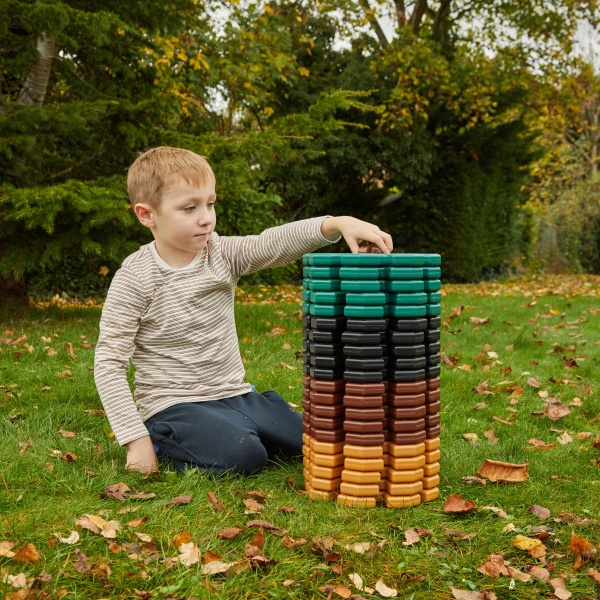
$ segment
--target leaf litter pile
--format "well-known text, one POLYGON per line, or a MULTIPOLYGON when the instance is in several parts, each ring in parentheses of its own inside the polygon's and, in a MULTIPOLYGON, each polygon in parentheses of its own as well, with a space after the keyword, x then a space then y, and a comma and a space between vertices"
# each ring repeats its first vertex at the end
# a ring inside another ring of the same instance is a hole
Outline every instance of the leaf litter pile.
MULTIPOLYGON (((600 594, 600 436, 598 278, 549 278, 480 285, 444 286, 442 338, 442 446, 440 499, 411 509, 353 509, 305 498, 301 462, 274 465, 256 477, 212 479, 196 472, 176 473, 166 465, 159 474, 146 477, 123 471, 124 454, 112 437, 95 393, 91 370, 99 309, 67 307, 33 309, 21 319, 7 316, 0 326, 0 408, 6 434, 2 442, 0 568, 5 598, 162 598, 188 600, 219 594, 223 597, 400 598, 594 598, 600 594)), ((247 288, 237 293, 241 348, 249 379, 278 390, 296 407, 301 403, 299 350, 301 346, 298 287, 247 288)))

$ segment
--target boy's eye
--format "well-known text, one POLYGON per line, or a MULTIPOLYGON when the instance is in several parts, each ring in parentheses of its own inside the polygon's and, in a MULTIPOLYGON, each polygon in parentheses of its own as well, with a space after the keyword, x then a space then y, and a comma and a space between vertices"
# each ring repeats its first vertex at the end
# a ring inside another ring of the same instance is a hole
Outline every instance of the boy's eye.
POLYGON ((192 206, 185 207, 184 211, 185 210, 187 212, 192 212, 194 211, 196 207, 192 205, 192 206))
POLYGON ((215 202, 209 202, 207 206, 212 209, 213 207, 214 209, 215 203, 215 202))

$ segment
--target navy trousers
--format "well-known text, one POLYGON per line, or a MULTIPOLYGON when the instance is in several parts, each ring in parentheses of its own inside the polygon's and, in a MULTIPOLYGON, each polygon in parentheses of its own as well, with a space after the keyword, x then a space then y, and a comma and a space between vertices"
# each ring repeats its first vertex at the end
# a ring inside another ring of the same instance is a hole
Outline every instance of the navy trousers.
POLYGON ((159 412, 145 421, 152 441, 172 461, 175 468, 181 471, 187 467, 196 467, 216 475, 227 471, 245 474, 255 473, 265 466, 268 459, 276 457, 289 458, 302 454, 302 417, 275 391, 267 391, 262 394, 254 392, 219 400, 178 404, 159 412))

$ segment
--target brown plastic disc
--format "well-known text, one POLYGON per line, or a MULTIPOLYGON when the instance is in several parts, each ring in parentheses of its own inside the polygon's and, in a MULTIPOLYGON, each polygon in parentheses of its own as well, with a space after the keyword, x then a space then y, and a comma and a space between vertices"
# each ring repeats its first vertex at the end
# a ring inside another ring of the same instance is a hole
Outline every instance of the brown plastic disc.
POLYGON ((437 389, 440 387, 441 383, 440 377, 436 377, 434 378, 430 378, 426 379, 427 389, 431 390, 433 389, 437 389))
POLYGON ((440 424, 440 415, 441 414, 438 413, 434 414, 429 414, 425 416, 425 424, 426 428, 430 428, 436 426, 440 424))
POLYGON ((385 435, 382 433, 361 433, 349 432, 345 434, 345 439, 346 443, 358 446, 382 446, 385 441, 385 435))
POLYGON ((387 416, 396 419, 415 419, 423 417, 427 414, 427 408, 425 404, 413 407, 404 407, 386 406, 387 416))
POLYGON ((440 424, 435 426, 431 427, 425 429, 427 439, 438 438, 441 432, 441 428, 440 424))
POLYGON ((375 408, 346 408, 345 413, 345 418, 350 420, 369 421, 382 420, 385 416, 385 412, 383 407, 379 407, 375 408))
POLYGON ((334 418, 328 417, 321 417, 316 415, 311 412, 310 417, 310 421, 311 425, 318 429, 335 430, 342 428, 344 421, 343 417, 334 418))
POLYGON ((342 404, 330 405, 325 405, 317 404, 313 402, 311 405, 310 412, 315 415, 319 417, 325 417, 336 418, 344 416, 344 408, 342 404))
POLYGON ((438 389, 428 390, 425 392, 425 396, 426 402, 430 403, 439 401, 441 396, 441 392, 439 388, 438 389))
POLYGON ((333 380, 322 380, 311 378, 310 384, 310 388, 318 392, 337 393, 344 391, 344 386, 345 382, 341 379, 333 380))
POLYGON ((305 398, 302 401, 302 407, 303 411, 308 412, 310 409, 311 401, 305 398))
POLYGON ((426 438, 426 434, 425 430, 409 433, 395 432, 387 429, 386 436, 387 441, 391 442, 398 445, 413 444, 418 444, 419 442, 423 442, 426 438))
POLYGON ((385 393, 385 382, 377 383, 363 383, 365 384, 357 383, 347 382, 345 388, 346 394, 352 395, 363 396, 376 396, 381 395, 385 393))
POLYGON ((392 392, 398 394, 416 394, 424 392, 428 388, 425 380, 413 382, 399 382, 387 381, 387 391, 392 392))
POLYGON ((305 385, 302 389, 302 394, 304 398, 309 398, 310 394, 310 387, 306 386, 305 385))
POLYGON ((311 423, 310 422, 310 411, 303 411, 302 415, 303 419, 303 421, 311 423))
MULTIPOLYGON (((410 433, 419 431, 425 428, 425 418, 413 419, 400 419, 388 418, 386 421, 386 429, 396 432, 405 432, 410 433)), ((311 418, 311 424, 312 422, 312 416, 311 418)))
POLYGON ((426 404, 427 415, 428 414, 435 414, 439 412, 441 408, 441 404, 438 400, 437 402, 433 402, 426 404))
POLYGON ((343 429, 331 430, 317 429, 311 426, 310 435, 316 440, 322 442, 329 442, 331 443, 343 441, 345 436, 343 429))
POLYGON ((374 396, 368 396, 350 395, 346 394, 343 398, 343 403, 346 408, 373 408, 382 407, 384 404, 384 395, 374 396))
POLYGON ((311 430, 310 423, 305 421, 303 421, 302 426, 302 430, 305 434, 309 435, 311 434, 311 430))
POLYGON ((386 404, 395 407, 411 407, 423 405, 425 404, 425 393, 411 394, 396 394, 392 392, 388 392, 386 396, 386 404))
POLYGON ((343 426, 344 431, 348 432, 359 433, 376 433, 383 432, 383 420, 373 421, 364 421, 344 419, 343 426))
POLYGON ((310 400, 315 404, 330 405, 342 404, 343 398, 343 393, 336 393, 318 392, 313 390, 311 391, 310 400))
POLYGON ((304 375, 306 374, 302 375, 302 379, 301 380, 303 385, 307 386, 311 385, 310 384, 311 377, 308 375, 304 375))

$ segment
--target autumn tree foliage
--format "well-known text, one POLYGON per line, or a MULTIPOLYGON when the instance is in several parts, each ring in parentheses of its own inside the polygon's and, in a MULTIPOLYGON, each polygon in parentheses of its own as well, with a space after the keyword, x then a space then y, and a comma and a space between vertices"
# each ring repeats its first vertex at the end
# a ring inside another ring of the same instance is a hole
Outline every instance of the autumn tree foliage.
MULTIPOLYGON (((127 168, 139 151, 162 143, 183 146, 210 157, 219 181, 221 233, 253 233, 276 222, 324 213, 350 213, 373 220, 392 232, 400 250, 441 252, 448 278, 465 282, 501 272, 514 265, 532 239, 531 183, 543 157, 560 154, 558 138, 573 129, 576 110, 593 110, 585 94, 573 92, 572 34, 581 20, 595 22, 597 8, 594 0, 562 0, 558 2, 490 2, 459 0, 321 0, 246 1, 238 0, 174 0, 168 4, 155 2, 0 0, 0 220, 0 275, 24 294, 27 283, 62 289, 81 272, 94 279, 101 265, 113 272, 125 255, 148 237, 127 211, 124 181, 127 168), (562 119, 551 123, 550 114, 559 111, 562 119)), ((561 173, 571 167, 546 161, 561 173)), ((592 268, 594 261, 580 262, 582 268, 592 268)), ((597 85, 592 75, 583 87, 597 85)))

